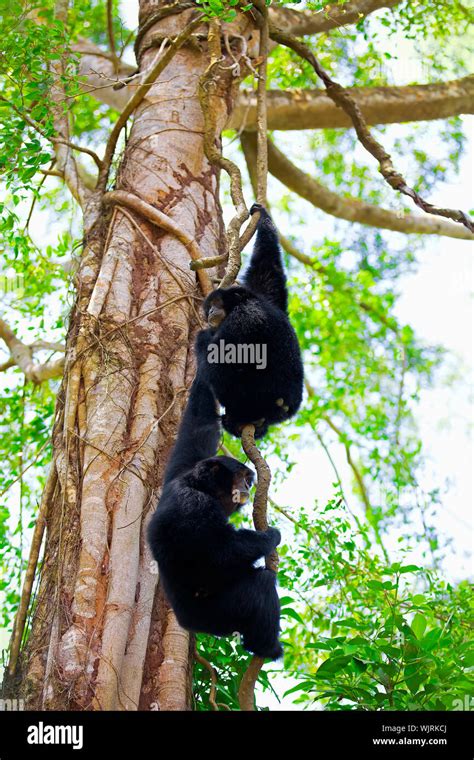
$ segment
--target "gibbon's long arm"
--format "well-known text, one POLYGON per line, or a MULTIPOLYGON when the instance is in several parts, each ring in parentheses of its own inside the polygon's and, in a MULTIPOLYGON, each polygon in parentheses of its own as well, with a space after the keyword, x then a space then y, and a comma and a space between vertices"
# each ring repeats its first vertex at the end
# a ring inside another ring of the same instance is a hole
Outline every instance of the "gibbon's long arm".
POLYGON ((264 207, 258 204, 254 204, 251 209, 251 214, 258 209, 260 213, 255 244, 249 266, 244 275, 244 285, 254 292, 262 295, 286 313, 287 309, 288 297, 286 283, 286 277, 283 265, 277 230, 269 213, 264 207))
POLYGON ((216 400, 210 387, 201 380, 199 370, 192 385, 187 405, 181 421, 176 442, 165 471, 164 484, 168 483, 175 478, 193 468, 196 463, 204 459, 215 456, 218 447, 220 436, 220 419, 216 409, 216 400))

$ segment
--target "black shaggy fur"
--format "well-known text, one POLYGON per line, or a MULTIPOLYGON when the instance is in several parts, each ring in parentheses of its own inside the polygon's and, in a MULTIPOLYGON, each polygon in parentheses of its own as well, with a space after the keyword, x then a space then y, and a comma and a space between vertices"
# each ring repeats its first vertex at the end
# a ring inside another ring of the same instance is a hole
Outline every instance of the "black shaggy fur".
POLYGON ((279 531, 271 527, 265 532, 243 529, 237 530, 228 522, 228 515, 240 507, 240 503, 235 501, 236 486, 248 492, 254 477, 251 470, 233 458, 213 455, 217 449, 220 431, 215 399, 208 385, 202 381, 198 373, 192 387, 188 404, 181 422, 179 434, 166 471, 163 492, 149 528, 148 537, 154 557, 157 561, 164 589, 179 622, 186 629, 220 636, 240 632, 246 649, 262 657, 276 659, 282 655, 282 649, 278 639, 280 608, 276 585, 276 574, 269 570, 252 566, 256 560, 271 553, 281 540, 279 531))
POLYGON ((303 367, 297 337, 287 315, 288 296, 277 231, 270 216, 264 207, 255 204, 250 211, 260 210, 256 241, 249 266, 243 278, 243 285, 213 291, 204 302, 205 318, 216 305, 226 315, 217 327, 203 330, 198 334, 196 348, 200 370, 203 378, 212 388, 218 400, 226 408, 222 423, 227 431, 239 437, 244 424, 256 423, 256 438, 262 437, 268 430, 269 425, 282 422, 295 414, 301 404, 303 387, 303 367), (226 344, 266 345, 267 367, 259 368, 254 364, 210 363, 208 349, 211 344, 221 345, 221 340, 226 344))

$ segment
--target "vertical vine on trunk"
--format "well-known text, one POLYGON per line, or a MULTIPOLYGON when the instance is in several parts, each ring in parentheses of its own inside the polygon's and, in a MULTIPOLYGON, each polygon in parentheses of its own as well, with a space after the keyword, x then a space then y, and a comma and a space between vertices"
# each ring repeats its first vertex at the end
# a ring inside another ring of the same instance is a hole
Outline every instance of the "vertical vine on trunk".
MULTIPOLYGON (((226 171, 230 177, 232 199, 236 212, 227 229, 227 235, 229 251, 226 271, 219 287, 229 287, 234 283, 241 266, 241 250, 249 241, 256 227, 257 214, 240 238, 240 227, 249 216, 243 195, 240 169, 229 159, 223 157, 216 143, 218 137, 213 117, 212 94, 215 87, 214 72, 222 63, 220 35, 220 23, 216 20, 210 21, 208 38, 211 61, 200 83, 200 97, 205 123, 205 150, 210 161, 226 171)), ((267 66, 269 39, 268 10, 263 0, 257 0, 253 3, 257 10, 254 16, 260 32, 257 96, 257 201, 263 205, 267 204, 267 182, 268 168, 267 145, 267 111, 266 96, 267 66)), ((267 530, 267 502, 272 472, 256 446, 254 438, 255 429, 253 425, 246 425, 242 432, 242 445, 246 454, 255 466, 257 473, 257 487, 253 508, 253 520, 256 530, 267 530)), ((243 677, 239 691, 239 703, 242 710, 253 710, 255 685, 264 660, 254 655, 243 677)), ((276 551, 266 559, 266 566, 276 573, 278 566, 278 556, 276 551)), ((192 268, 198 270, 217 262, 194 259, 192 268)), ((216 684, 212 680, 211 695, 216 684)))

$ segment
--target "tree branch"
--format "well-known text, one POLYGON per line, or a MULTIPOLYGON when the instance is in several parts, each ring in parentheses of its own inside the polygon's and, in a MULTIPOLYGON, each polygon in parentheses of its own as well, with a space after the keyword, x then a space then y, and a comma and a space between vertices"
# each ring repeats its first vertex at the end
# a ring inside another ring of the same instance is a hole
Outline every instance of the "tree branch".
POLYGON ((287 34, 271 26, 270 35, 274 41, 290 48, 311 65, 318 76, 323 82, 330 98, 349 115, 353 123, 359 140, 368 152, 375 157, 379 164, 379 170, 386 181, 392 188, 409 197, 425 212, 449 218, 463 225, 470 231, 474 233, 474 224, 464 212, 456 209, 440 208, 426 201, 415 191, 407 185, 405 179, 394 167, 391 157, 371 133, 367 126, 361 111, 355 100, 351 97, 347 90, 333 80, 321 66, 311 49, 293 35, 287 34))
POLYGON ((88 40, 80 38, 78 42, 72 46, 72 50, 80 55, 79 70, 79 76, 85 80, 81 83, 81 88, 85 94, 89 94, 97 100, 106 104, 118 111, 122 111, 125 107, 136 87, 129 84, 119 90, 115 90, 114 86, 123 79, 131 76, 136 72, 136 68, 119 60, 117 69, 114 61, 110 55, 105 53, 99 46, 88 40))
MULTIPOLYGON (((295 166, 273 143, 269 141, 268 159, 270 173, 291 190, 295 192, 316 207, 338 218, 379 228, 414 234, 436 234, 459 239, 472 240, 473 236, 468 230, 444 220, 429 216, 404 215, 376 206, 353 197, 343 197, 334 192, 295 166)), ((245 151, 256 153, 256 138, 254 133, 243 132, 240 137, 245 151)))
MULTIPOLYGON (((46 140, 56 147, 56 152, 58 152, 58 147, 64 146, 69 147, 76 151, 89 155, 100 169, 102 162, 96 153, 92 150, 84 146, 79 145, 70 140, 60 136, 59 137, 49 136, 38 122, 34 121, 28 114, 22 111, 4 96, 0 96, 0 101, 4 103, 11 108, 33 129, 46 140)), ((64 170, 55 169, 57 170, 41 170, 41 173, 45 175, 57 176, 64 179, 64 170)))
MULTIPOLYGON (((44 363, 35 363, 33 360, 33 351, 44 348, 43 342, 38 342, 29 346, 22 342, 4 320, 0 317, 0 337, 6 344, 10 352, 10 358, 0 366, 0 371, 3 371, 12 366, 18 366, 23 372, 27 380, 37 383, 54 378, 58 378, 62 376, 64 367, 64 356, 44 363)), ((62 350, 57 348, 52 348, 51 350, 62 350)))
POLYGON ((113 0, 107 0, 106 5, 107 27, 107 31, 111 58, 117 70, 118 69, 119 61, 116 51, 115 38, 113 24, 113 0))
MULTIPOLYGON (((474 74, 463 78, 446 82, 417 85, 399 86, 357 87, 347 89, 359 106, 368 125, 402 123, 447 118, 461 114, 474 113, 474 74)), ((267 90, 268 130, 294 130, 328 128, 344 128, 352 126, 351 118, 332 101, 324 91, 307 89, 294 91, 267 90)), ((82 86, 83 92, 119 111, 123 111, 137 85, 129 83, 119 90, 114 90, 114 85, 133 74, 137 69, 120 61, 120 70, 115 74, 113 60, 95 44, 86 40, 80 40, 72 49, 81 55, 78 73, 86 80, 82 86)), ((257 96, 253 90, 241 90, 226 128, 250 131, 256 129, 257 96)), ((273 11, 298 12, 290 9, 270 7, 270 17, 274 18, 273 11)))
POLYGON ((342 4, 326 5, 324 9, 318 12, 307 10, 299 11, 286 7, 271 6, 270 11, 270 19, 276 26, 285 31, 299 36, 326 32, 338 27, 356 23, 368 15, 382 8, 392 8, 399 4, 402 0, 351 0, 342 4))
MULTIPOLYGON (((358 105, 367 124, 371 125, 426 121, 474 113, 474 74, 463 78, 442 83, 401 86, 358 87, 346 88, 349 95, 358 105)), ((329 128, 344 128, 353 126, 351 118, 322 90, 307 89, 294 91, 268 90, 267 95, 268 129, 273 130, 295 130, 329 128)), ((255 91, 242 89, 226 128, 251 131, 256 129, 257 101, 255 91)))

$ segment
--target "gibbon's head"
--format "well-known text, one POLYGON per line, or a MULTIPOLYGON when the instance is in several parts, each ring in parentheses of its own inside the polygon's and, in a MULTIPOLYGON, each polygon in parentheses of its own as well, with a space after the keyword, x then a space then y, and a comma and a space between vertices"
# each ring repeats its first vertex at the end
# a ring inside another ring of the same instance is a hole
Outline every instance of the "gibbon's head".
POLYGON ((225 318, 230 314, 233 309, 253 297, 247 288, 239 286, 226 289, 220 288, 210 293, 205 300, 203 306, 204 312, 209 326, 213 329, 217 329, 225 318))
POLYGON ((231 457, 219 456, 203 460, 195 465, 192 471, 193 478, 197 489, 215 497, 219 500, 226 514, 229 515, 236 511, 248 501, 250 490, 255 478, 253 471, 242 463, 231 457))

